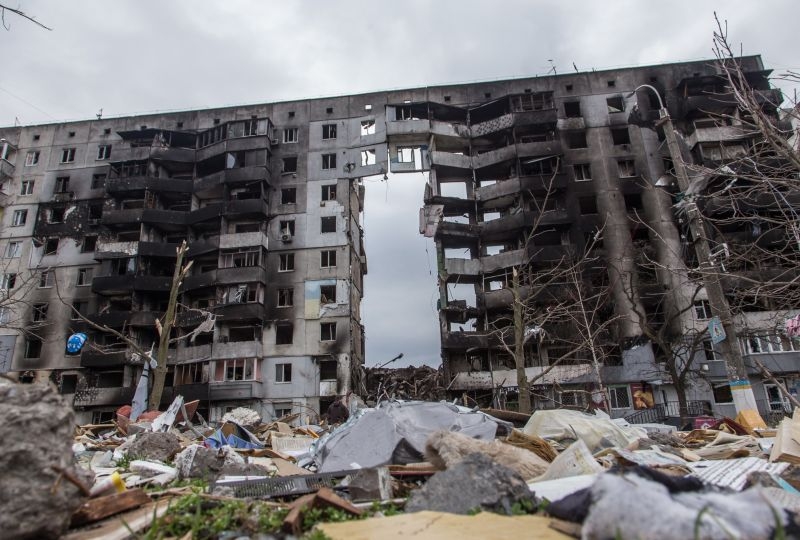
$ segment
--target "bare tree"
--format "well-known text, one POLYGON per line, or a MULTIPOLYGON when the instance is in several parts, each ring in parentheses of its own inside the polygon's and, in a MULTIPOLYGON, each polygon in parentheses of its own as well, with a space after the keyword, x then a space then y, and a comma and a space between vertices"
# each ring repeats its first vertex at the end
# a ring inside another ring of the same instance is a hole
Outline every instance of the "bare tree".
POLYGON ((10 26, 6 22, 5 15, 6 17, 6 12, 16 15, 22 18, 30 21, 42 28, 50 31, 53 29, 49 27, 36 20, 34 16, 29 15, 25 13, 19 9, 13 8, 3 4, 0 4, 0 20, 4 28, 8 31, 10 30, 10 26))

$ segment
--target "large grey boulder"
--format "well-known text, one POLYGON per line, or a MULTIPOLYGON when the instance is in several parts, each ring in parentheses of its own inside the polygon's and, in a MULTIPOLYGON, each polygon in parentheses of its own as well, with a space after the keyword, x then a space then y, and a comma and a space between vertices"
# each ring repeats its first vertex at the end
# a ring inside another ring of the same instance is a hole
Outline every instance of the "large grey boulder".
POLYGON ((471 454, 451 468, 434 474, 424 486, 412 494, 405 507, 407 513, 427 510, 460 514, 464 515, 477 510, 482 510, 511 515, 514 503, 525 501, 533 505, 533 497, 526 483, 520 475, 508 468, 497 463, 484 454, 471 454))
POLYGON ((72 408, 50 385, 36 384, 0 384, 0 438, 3 442, 0 458, 0 536, 6 539, 28 539, 57 538, 65 532, 69 525, 71 514, 85 501, 80 489, 61 475, 60 471, 67 471, 89 486, 94 475, 75 465, 72 449, 74 426, 74 414, 72 408))

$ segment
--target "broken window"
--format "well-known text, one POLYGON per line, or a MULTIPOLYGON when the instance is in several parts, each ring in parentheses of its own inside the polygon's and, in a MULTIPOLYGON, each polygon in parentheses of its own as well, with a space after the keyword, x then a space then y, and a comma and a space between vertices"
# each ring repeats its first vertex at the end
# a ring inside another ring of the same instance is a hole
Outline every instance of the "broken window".
POLYGON ((336 323, 335 322, 331 323, 320 323, 320 341, 336 341, 336 323))
POLYGON ((5 290, 9 290, 13 288, 16 284, 17 274, 15 273, 4 273, 0 279, 0 289, 5 290))
POLYGON ((336 169, 336 154, 331 153, 329 154, 324 154, 321 156, 322 160, 322 169, 325 170, 336 169))
POLYGON ((322 191, 322 201, 329 201, 336 200, 336 184, 332 184, 328 185, 324 185, 321 187, 322 191))
POLYGON ((221 259, 221 264, 220 268, 230 268, 249 267, 260 266, 260 250, 256 248, 257 249, 244 249, 240 251, 223 253, 221 259))
POLYGON ((25 166, 34 166, 38 164, 40 155, 40 151, 29 151, 26 155, 25 166))
POLYGON ((698 320, 704 320, 711 319, 713 315, 710 304, 708 300, 698 300, 693 303, 693 306, 695 314, 695 318, 698 320))
POLYGON ((567 138, 567 146, 571 149, 580 149, 588 147, 586 133, 582 131, 576 131, 572 132, 568 132, 566 136, 567 138))
POLYGON ((610 87, 615 87, 616 83, 615 84, 615 80, 608 80, 607 82, 607 86, 610 87))
POLYGON ((638 210, 642 210, 642 199, 640 194, 625 194, 624 197, 624 202, 627 210, 630 211, 638 210))
POLYGON ((55 277, 53 273, 49 271, 41 271, 40 274, 38 287, 43 288, 48 288, 53 286, 54 281, 54 277, 55 277))
POLYGON ((294 270, 294 253, 283 253, 279 255, 279 272, 289 272, 294 270))
POLYGON ((276 383, 288 383, 292 381, 292 363, 276 363, 276 374, 275 379, 276 383))
POLYGON ((320 300, 321 304, 330 304, 336 302, 336 285, 321 285, 320 288, 320 300))
POLYGON ((32 322, 42 322, 46 320, 49 306, 47 303, 34 303, 32 311, 32 322))
POLYGON ((587 163, 582 164, 577 164, 573 165, 574 177, 575 181, 588 181, 592 180, 591 171, 591 166, 587 163))
POLYGON ((322 250, 321 253, 320 266, 323 268, 327 268, 336 267, 336 250, 322 250))
POLYGON ((587 197, 579 197, 578 200, 579 204, 580 214, 584 215, 597 214, 598 210, 597 207, 596 198, 593 196, 589 196, 587 197))
POLYGON ((397 163, 415 163, 414 155, 415 147, 397 147, 397 163))
POLYGON ((515 96, 511 97, 511 103, 512 111, 517 112, 543 110, 553 108, 553 92, 539 92, 515 96))
POLYGON ((89 305, 88 301, 81 300, 79 301, 73 301, 71 307, 72 305, 71 316, 71 320, 80 320, 88 314, 88 309, 89 305))
POLYGON ((619 385, 617 386, 610 386, 608 387, 611 409, 626 409, 631 407, 631 402, 629 388, 627 385, 619 385))
POLYGON ((395 107, 395 120, 406 120, 411 119, 411 106, 409 105, 407 106, 399 106, 395 107))
POLYGON ((44 250, 44 255, 52 255, 57 253, 59 242, 59 238, 48 238, 45 243, 44 250))
POLYGON ((627 127, 620 128, 610 128, 613 144, 616 145, 630 144, 630 137, 629 132, 627 127))
POLYGON ((106 160, 110 158, 111 150, 113 145, 100 145, 98 148, 97 160, 106 160))
POLYGON ((297 173, 297 165, 298 161, 296 156, 291 157, 284 157, 282 160, 282 173, 297 173))
POLYGON ((718 352, 714 349, 712 341, 703 341, 704 356, 707 361, 714 361, 723 359, 718 352))
POLYGON ((83 240, 81 248, 81 252, 94 252, 96 247, 97 240, 98 236, 86 236, 83 240))
POLYGON ((636 176, 636 171, 635 164, 634 160, 626 159, 624 160, 618 160, 618 173, 620 178, 627 178, 636 176))
POLYGON ((281 191, 281 204, 296 204, 296 188, 283 188, 281 191))
POLYGON ((132 256, 127 258, 123 258, 113 259, 111 262, 111 275, 134 275, 136 271, 136 260, 132 256))
POLYGON ((336 216, 325 216, 321 218, 321 233, 336 233, 336 216))
MULTIPOLYGON (((223 362, 224 381, 247 381, 255 379, 256 363, 256 359, 252 358, 240 358, 238 359, 228 359, 223 362)), ((252 333, 250 336, 252 340, 252 333)))
POLYGON ((280 234, 284 235, 288 234, 289 235, 294 236, 295 232, 295 220, 280 220, 279 223, 280 230, 280 234))
POLYGON ((624 112, 625 108, 624 101, 622 96, 614 96, 606 99, 607 105, 608 113, 613 113, 624 112))
POLYGON ((293 288, 282 288, 278 290, 278 298, 277 307, 289 307, 293 306, 293 288))
POLYGON ((65 208, 52 208, 49 210, 48 223, 62 223, 64 220, 65 212, 65 208))
POLYGON ((25 358, 39 358, 41 353, 42 347, 42 343, 41 339, 37 338, 27 338, 25 344, 25 358))
POLYGON ((95 221, 99 220, 102 216, 103 208, 102 204, 89 204, 89 219, 95 221))
POLYGON ((322 127, 322 140, 337 139, 337 124, 323 124, 322 127))
POLYGON ((22 226, 26 224, 28 209, 22 210, 14 210, 12 217, 12 222, 11 226, 13 227, 22 226))
POLYGON ((104 174, 93 174, 91 184, 91 189, 101 189, 105 187, 106 177, 107 179, 107 174, 103 173, 104 174))
POLYGON ((58 194, 59 193, 66 193, 69 189, 69 176, 64 176, 62 177, 57 177, 55 182, 54 193, 58 194))
POLYGON ((713 391, 713 395, 715 404, 720 404, 733 403, 733 399, 730 384, 728 381, 712 383, 711 384, 713 391))
POLYGON ((32 195, 34 187, 34 180, 23 180, 21 183, 20 195, 32 195))
POLYGON ((376 149, 367 149, 362 151, 361 152, 361 165, 364 166, 372 165, 376 164, 376 149))
POLYGON ((293 325, 290 323, 279 322, 276 326, 276 345, 285 345, 293 343, 293 325))
POLYGON ((298 143, 298 128, 287 128, 283 130, 283 134, 282 143, 298 143))
POLYGON ((5 258, 15 258, 20 256, 21 249, 22 245, 22 241, 10 241, 7 245, 5 253, 5 258))
POLYGON ((324 360, 319 362, 320 368, 320 380, 337 380, 337 362, 334 360, 324 360))
POLYGON ((80 268, 78 271, 78 276, 76 286, 86 286, 90 285, 93 277, 93 268, 80 268))
POLYGON ((560 160, 556 157, 551 158, 537 158, 521 161, 521 173, 523 176, 536 175, 550 175, 559 171, 560 165, 560 160))
POLYGON ((569 101, 564 103, 564 110, 566 118, 574 118, 581 117, 581 110, 579 101, 569 101))
POLYGON ((367 120, 361 121, 361 129, 360 134, 363 138, 363 136, 372 135, 376 133, 376 121, 373 119, 367 120))
POLYGON ((61 159, 61 163, 69 163, 74 162, 76 149, 74 148, 66 148, 62 150, 61 159))

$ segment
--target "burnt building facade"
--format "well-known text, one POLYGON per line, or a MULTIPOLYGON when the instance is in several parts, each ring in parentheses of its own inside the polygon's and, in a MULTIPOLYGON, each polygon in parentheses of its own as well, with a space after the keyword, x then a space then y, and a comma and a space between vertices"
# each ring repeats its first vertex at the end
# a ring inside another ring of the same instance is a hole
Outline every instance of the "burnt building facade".
MULTIPOLYGON (((551 290, 543 306, 569 287, 560 280, 536 281, 576 255, 593 262, 581 272, 581 283, 608 291, 602 317, 614 320, 596 339, 604 352, 600 376, 609 388, 611 412, 618 416, 634 413, 634 395, 644 381, 664 407, 675 401, 675 391, 645 330, 667 323, 690 335, 708 325, 707 301, 691 273, 691 250, 675 208, 669 154, 653 124, 658 107, 655 96, 635 89, 646 83, 658 90, 684 139, 689 163, 720 163, 747 150, 749 135, 737 128, 736 110, 715 61, 707 61, 403 90, 228 108, 2 129, 4 276, 15 275, 15 288, 26 287, 25 301, 7 307, 5 328, 0 329, 5 371, 53 379, 85 414, 98 417, 129 401, 142 364, 131 351, 76 317, 75 309, 93 321, 126 332, 146 349, 156 339, 155 320, 164 314, 178 245, 185 239, 193 266, 180 291, 180 306, 165 399, 179 393, 200 401, 213 419, 237 404, 258 408, 266 417, 324 409, 334 396, 359 389, 365 337, 359 309, 367 263, 362 225, 364 177, 409 172, 428 174, 419 232, 436 239, 442 360, 451 393, 513 398, 516 382, 513 361, 497 335, 515 300, 510 287, 514 271, 523 274, 523 287, 551 290), (64 340, 73 331, 87 331, 92 345, 78 357, 64 356, 64 340), (210 312, 216 317, 209 332, 192 333, 210 312), (717 112, 733 118, 722 125, 711 117, 717 112), (35 323, 22 333, 10 322, 35 323)), ((597 377, 586 349, 565 347, 575 329, 563 322, 551 327, 524 326, 537 337, 526 344, 526 372, 534 380, 535 406, 581 405, 597 377)), ((776 322, 794 314, 791 306, 766 306, 740 314, 743 335, 767 339, 767 352, 751 351, 745 336, 744 354, 761 354, 790 387, 798 370, 793 340, 778 335, 776 322)), ((711 344, 688 353, 701 372, 689 386, 690 398, 726 415, 731 413, 723 390, 724 367, 711 344)), ((780 104, 780 92, 771 89, 759 57, 745 57, 741 66, 768 106, 780 104)), ((766 408, 783 406, 771 387, 756 384, 766 408)))

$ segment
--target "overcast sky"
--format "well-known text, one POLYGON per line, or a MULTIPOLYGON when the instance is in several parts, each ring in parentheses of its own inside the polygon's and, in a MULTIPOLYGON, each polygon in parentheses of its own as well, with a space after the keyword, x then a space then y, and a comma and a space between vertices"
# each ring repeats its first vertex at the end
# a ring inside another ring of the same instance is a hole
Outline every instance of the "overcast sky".
MULTIPOLYGON (((585 70, 711 58, 714 9, 727 21, 731 40, 746 54, 762 54, 765 65, 779 73, 800 68, 796 40, 800 3, 796 0, 756 1, 536 1, 408 0, 401 2, 333 0, 272 2, 235 0, 201 1, 100 0, 96 1, 15 0, 12 4, 54 29, 51 33, 7 13, 4 20, 10 31, 1 31, 0 126, 92 118, 101 107, 106 116, 264 102, 398 88, 546 74, 554 66, 558 73, 585 70)), ((424 180, 421 175, 397 175, 368 183, 365 217, 369 271, 362 312, 367 331, 367 365, 381 364, 403 351, 403 364, 439 364, 434 248, 432 242, 418 235, 417 221, 424 180)))

